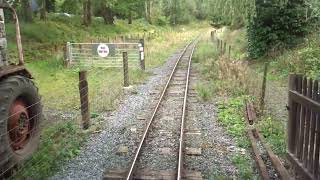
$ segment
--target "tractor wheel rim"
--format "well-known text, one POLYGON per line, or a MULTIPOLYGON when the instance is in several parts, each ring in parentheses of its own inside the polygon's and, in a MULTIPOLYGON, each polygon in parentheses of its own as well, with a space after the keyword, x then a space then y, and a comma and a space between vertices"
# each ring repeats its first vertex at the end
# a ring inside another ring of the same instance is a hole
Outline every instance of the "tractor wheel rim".
POLYGON ((9 136, 10 140, 10 144, 12 148, 14 151, 23 150, 28 143, 30 137, 31 123, 31 122, 29 118, 29 114, 27 110, 27 106, 25 104, 22 100, 16 100, 12 105, 9 112, 8 131, 9 136))

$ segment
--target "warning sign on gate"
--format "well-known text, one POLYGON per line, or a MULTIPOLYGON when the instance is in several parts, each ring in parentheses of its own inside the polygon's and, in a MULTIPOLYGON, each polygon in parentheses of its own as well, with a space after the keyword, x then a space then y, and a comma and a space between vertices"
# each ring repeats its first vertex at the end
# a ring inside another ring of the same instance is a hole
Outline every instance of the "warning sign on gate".
POLYGON ((105 44, 100 44, 97 48, 97 52, 99 56, 104 58, 108 56, 110 51, 109 52, 109 47, 105 44))

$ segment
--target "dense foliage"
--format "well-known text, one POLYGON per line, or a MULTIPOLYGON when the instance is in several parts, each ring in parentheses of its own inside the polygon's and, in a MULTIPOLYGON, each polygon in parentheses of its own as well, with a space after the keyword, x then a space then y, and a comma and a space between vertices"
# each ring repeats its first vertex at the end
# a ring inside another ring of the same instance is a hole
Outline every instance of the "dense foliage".
POLYGON ((184 24, 196 19, 205 19, 208 17, 210 10, 210 4, 213 0, 199 0, 201 1, 193 0, 14 0, 13 5, 17 10, 21 19, 27 22, 33 22, 33 18, 38 16, 43 20, 47 20, 47 13, 52 12, 62 16, 83 15, 83 25, 89 26, 92 22, 92 17, 103 17, 105 24, 114 24, 116 19, 127 19, 129 24, 131 24, 133 19, 138 19, 142 18, 146 19, 148 23, 152 24, 163 25, 169 24, 173 25, 180 24, 184 24))
POLYGON ((254 0, 211 0, 210 3, 211 10, 210 13, 211 20, 213 21, 214 25, 218 27, 222 25, 226 25, 230 26, 234 28, 239 28, 245 26, 247 19, 247 14, 252 11, 252 10, 254 6, 254 0))
POLYGON ((319 28, 320 6, 320 0, 210 0, 210 4, 211 10, 209 14, 214 26, 216 27, 225 26, 229 26, 234 29, 237 29, 243 27, 247 27, 248 38, 248 53, 251 58, 258 58, 265 55, 271 55, 284 49, 293 47, 301 42, 305 36, 319 28))
POLYGON ((247 27, 248 41, 248 53, 251 58, 257 58, 277 52, 283 49, 293 47, 297 44, 302 41, 306 34, 319 27, 320 11, 320 0, 13 0, 13 5, 17 10, 22 20, 32 23, 35 17, 39 16, 41 20, 47 20, 47 13, 54 13, 58 16, 82 16, 82 24, 86 26, 91 26, 94 18, 102 18, 105 24, 113 25, 117 19, 127 19, 129 25, 135 19, 145 19, 146 23, 153 24, 160 26, 170 25, 185 24, 195 20, 199 20, 210 19, 215 27, 225 26, 229 26, 234 29, 247 27))
POLYGON ((256 5, 255 16, 249 19, 248 30, 248 50, 250 58, 257 58, 269 53, 280 50, 284 48, 291 47, 295 46, 310 30, 310 26, 314 20, 313 18, 306 19, 306 11, 307 7, 305 1, 290 1, 286 3, 279 1, 274 0, 272 1, 256 0, 256 5))

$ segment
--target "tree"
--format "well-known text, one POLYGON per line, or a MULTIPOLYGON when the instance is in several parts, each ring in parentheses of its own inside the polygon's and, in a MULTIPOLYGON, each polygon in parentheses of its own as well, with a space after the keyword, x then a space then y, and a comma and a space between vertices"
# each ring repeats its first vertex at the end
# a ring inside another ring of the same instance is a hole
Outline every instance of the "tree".
POLYGON ((54 12, 55 10, 55 6, 56 0, 38 0, 36 1, 39 6, 40 18, 42 20, 47 20, 47 13, 50 12, 54 12))
POLYGON ((22 0, 22 7, 23 17, 26 22, 33 22, 33 17, 31 5, 31 1, 29 0, 22 0))
POLYGON ((151 24, 152 24, 152 19, 151 15, 152 7, 152 0, 145 0, 145 4, 144 2, 145 6, 145 17, 147 21, 151 24))
POLYGON ((64 1, 63 1, 60 7, 61 11, 65 13, 74 14, 79 14, 83 13, 83 0, 66 0, 64 1))
POLYGON ((85 26, 89 26, 92 22, 92 15, 91 10, 92 12, 91 5, 91 0, 84 0, 83 5, 83 23, 85 26))
POLYGON ((274 0, 272 1, 256 0, 256 11, 254 16, 250 19, 248 27, 248 50, 250 58, 258 58, 265 55, 271 51, 275 51, 280 50, 285 48, 289 48, 293 47, 302 41, 303 37, 307 34, 309 29, 308 26, 309 26, 305 18, 305 10, 306 8, 304 0, 291 0, 285 3, 274 0))
POLYGON ((114 16, 115 14, 114 9, 117 2, 117 0, 95 0, 94 3, 94 14, 97 16, 102 16, 103 19, 106 24, 114 24, 114 16))
MULTIPOLYGON (((145 3, 144 0, 121 0, 117 1, 113 9, 114 9, 115 12, 118 12, 119 15, 124 17, 128 19, 128 24, 132 24, 133 16, 135 16, 137 15, 139 11, 144 10, 140 7, 143 7, 144 3, 145 3)), ((150 21, 149 23, 151 23, 151 18, 150 21)), ((151 0, 147 0, 149 1, 151 0)))
POLYGON ((46 20, 47 18, 47 5, 46 1, 48 0, 38 0, 38 4, 40 5, 40 19, 42 20, 46 20))

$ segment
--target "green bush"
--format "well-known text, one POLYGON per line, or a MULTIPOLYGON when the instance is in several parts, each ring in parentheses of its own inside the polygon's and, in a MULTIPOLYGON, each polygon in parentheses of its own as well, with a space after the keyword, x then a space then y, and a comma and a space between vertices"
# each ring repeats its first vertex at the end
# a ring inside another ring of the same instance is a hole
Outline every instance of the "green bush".
POLYGON ((320 49, 308 48, 307 48, 300 52, 300 58, 304 60, 305 65, 304 70, 305 68, 305 72, 308 76, 316 78, 320 78, 320 63, 319 59, 320 55, 320 49))
POLYGON ((272 148, 275 152, 276 154, 282 156, 280 157, 285 157, 286 153, 286 142, 285 127, 283 122, 278 119, 274 119, 270 117, 265 118, 259 122, 258 126, 261 132, 266 139, 269 144, 270 142, 270 144, 272 148))
POLYGON ((290 48, 296 46, 309 31, 310 24, 305 20, 305 6, 303 2, 293 2, 289 1, 288 3, 284 4, 277 2, 266 2, 263 0, 256 0, 256 15, 249 18, 248 31, 248 50, 250 58, 258 58, 265 55, 270 52, 280 50, 286 48, 290 48))
POLYGON ((168 23, 168 19, 164 16, 160 16, 156 18, 155 23, 156 25, 161 26, 166 26, 168 23))

